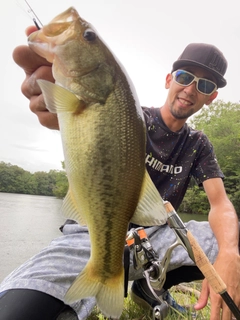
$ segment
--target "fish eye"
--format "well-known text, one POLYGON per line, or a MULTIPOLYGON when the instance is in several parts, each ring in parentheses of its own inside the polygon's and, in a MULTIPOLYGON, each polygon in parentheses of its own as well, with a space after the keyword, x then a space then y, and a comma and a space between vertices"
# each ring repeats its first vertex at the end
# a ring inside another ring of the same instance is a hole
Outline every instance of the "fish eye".
POLYGON ((86 40, 89 41, 94 41, 97 37, 96 33, 91 29, 87 29, 85 30, 83 35, 86 40))

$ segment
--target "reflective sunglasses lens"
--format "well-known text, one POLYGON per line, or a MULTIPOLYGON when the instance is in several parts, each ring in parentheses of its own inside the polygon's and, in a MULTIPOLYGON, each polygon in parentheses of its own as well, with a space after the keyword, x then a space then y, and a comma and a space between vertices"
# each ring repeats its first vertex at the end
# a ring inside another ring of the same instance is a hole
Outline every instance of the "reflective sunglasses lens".
POLYGON ((176 82, 182 85, 186 86, 190 84, 194 79, 194 76, 190 74, 189 73, 182 70, 180 70, 175 73, 175 78, 176 82))
POLYGON ((210 94, 216 89, 216 85, 213 83, 207 80, 201 79, 199 79, 198 84, 198 90, 203 93, 206 94, 210 94))

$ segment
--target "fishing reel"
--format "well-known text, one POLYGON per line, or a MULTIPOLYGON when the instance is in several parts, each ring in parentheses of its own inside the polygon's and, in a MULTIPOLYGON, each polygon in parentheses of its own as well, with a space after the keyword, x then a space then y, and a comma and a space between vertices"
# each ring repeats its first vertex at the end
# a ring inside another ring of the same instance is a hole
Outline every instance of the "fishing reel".
POLYGON ((161 262, 159 261, 159 257, 152 247, 147 235, 143 227, 132 229, 128 232, 126 241, 129 248, 133 253, 133 267, 138 270, 142 268, 144 277, 145 277, 150 291, 159 303, 153 310, 153 320, 163 320, 167 314, 169 306, 162 298, 157 296, 154 290, 161 290, 166 280, 166 273, 169 265, 172 252, 175 247, 179 245, 183 247, 187 251, 189 256, 196 264, 202 272, 216 293, 219 293, 235 317, 240 320, 240 311, 235 303, 228 293, 225 284, 220 277, 195 239, 191 233, 186 227, 170 203, 166 201, 164 204, 168 214, 167 225, 174 231, 176 238, 175 242, 168 248, 161 262), (214 279, 219 279, 215 281, 214 279))
POLYGON ((149 289, 154 297, 160 303, 153 310, 153 320, 161 320, 165 318, 168 314, 169 306, 166 301, 163 300, 161 296, 157 296, 155 290, 159 291, 162 289, 166 279, 166 275, 167 271, 174 248, 180 245, 187 251, 190 257, 193 257, 193 253, 189 243, 186 237, 186 232, 184 224, 179 220, 177 215, 173 215, 168 217, 168 224, 170 228, 174 231, 176 238, 175 242, 170 245, 161 262, 157 254, 154 250, 143 227, 132 229, 128 232, 126 240, 127 244, 129 248, 133 253, 133 265, 136 270, 143 269, 143 274, 146 280, 149 289))
POLYGON ((166 278, 166 266, 162 265, 157 254, 154 250, 143 227, 138 228, 130 230, 127 235, 126 241, 129 248, 133 253, 133 265, 136 270, 142 269, 144 270, 143 274, 150 290, 155 299, 159 302, 159 305, 155 306, 153 310, 153 320, 161 320, 165 318, 168 314, 169 306, 162 298, 163 297, 157 295, 154 289, 161 290, 166 278))

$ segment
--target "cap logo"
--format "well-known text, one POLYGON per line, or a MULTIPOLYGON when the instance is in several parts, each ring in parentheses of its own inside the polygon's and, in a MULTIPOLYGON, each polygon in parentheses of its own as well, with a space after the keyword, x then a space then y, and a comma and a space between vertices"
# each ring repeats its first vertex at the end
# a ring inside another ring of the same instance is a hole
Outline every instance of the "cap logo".
POLYGON ((226 64, 224 60, 223 61, 222 57, 216 52, 215 51, 211 61, 209 63, 209 67, 214 70, 220 73, 220 74, 224 74, 226 70, 226 64))

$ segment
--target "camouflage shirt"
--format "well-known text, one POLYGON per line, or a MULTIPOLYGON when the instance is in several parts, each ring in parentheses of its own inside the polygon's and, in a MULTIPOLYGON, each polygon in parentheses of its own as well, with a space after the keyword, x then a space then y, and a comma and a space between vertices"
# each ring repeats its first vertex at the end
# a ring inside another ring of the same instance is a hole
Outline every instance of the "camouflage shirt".
POLYGON ((223 178, 224 176, 217 162, 212 145, 205 134, 201 131, 194 130, 185 124, 179 132, 172 132, 165 124, 161 116, 159 108, 149 108, 143 107, 147 131, 146 163, 146 167, 153 181, 160 193, 163 199, 170 201, 175 208, 177 210, 183 198, 191 178, 193 176, 199 186, 205 180, 218 177, 223 178))

